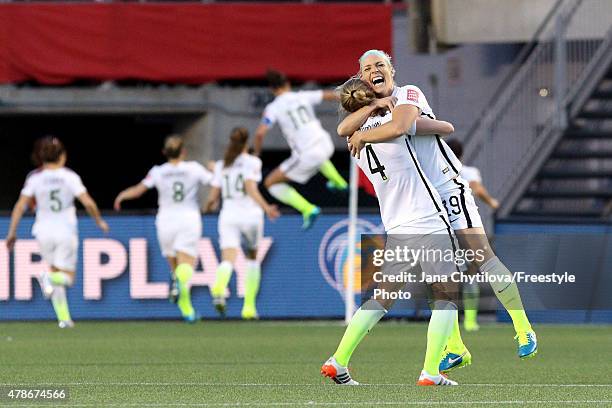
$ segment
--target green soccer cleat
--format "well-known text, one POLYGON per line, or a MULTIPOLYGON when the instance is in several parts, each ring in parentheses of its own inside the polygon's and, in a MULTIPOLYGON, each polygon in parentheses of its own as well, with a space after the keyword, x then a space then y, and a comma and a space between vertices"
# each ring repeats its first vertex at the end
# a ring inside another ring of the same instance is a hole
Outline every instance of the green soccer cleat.
POLYGON ((213 297, 213 304, 215 309, 220 316, 220 317, 224 318, 226 314, 226 300, 224 296, 220 296, 216 297, 213 297))
POLYGON ((315 206, 308 212, 303 214, 303 224, 302 229, 305 230, 310 229, 320 214, 321 213, 321 209, 320 208, 315 206))
POLYGON ((472 362, 472 357, 470 352, 466 348, 462 353, 458 354, 446 351, 444 356, 439 366, 439 371, 442 373, 447 373, 455 369, 461 368, 470 365, 472 362))
POLYGON ((344 193, 348 191, 348 185, 343 186, 339 186, 330 180, 326 182, 326 188, 330 191, 336 193, 344 193))
POLYGON ((243 306, 241 314, 242 319, 245 320, 258 320, 259 318, 256 308, 253 306, 243 306))

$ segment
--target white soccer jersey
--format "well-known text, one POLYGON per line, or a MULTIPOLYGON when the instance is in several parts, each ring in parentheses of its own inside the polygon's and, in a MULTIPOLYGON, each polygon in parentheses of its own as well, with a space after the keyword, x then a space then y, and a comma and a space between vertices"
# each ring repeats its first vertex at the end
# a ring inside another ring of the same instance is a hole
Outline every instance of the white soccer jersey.
POLYGON ((212 179, 212 174, 196 161, 182 161, 177 164, 165 163, 161 165, 153 167, 142 182, 147 188, 151 188, 155 187, 158 191, 158 199, 159 213, 197 212, 199 214, 200 209, 198 197, 198 189, 200 184, 207 185, 211 183, 212 179))
POLYGON ((460 175, 469 183, 473 181, 478 182, 482 182, 482 180, 480 172, 478 168, 470 166, 463 166, 460 175))
POLYGON ((263 215, 263 209, 246 193, 245 186, 245 180, 251 180, 259 184, 262 178, 261 170, 262 166, 261 160, 255 156, 244 153, 237 157, 230 167, 224 167, 224 160, 216 161, 214 169, 214 176, 211 184, 216 187, 221 188, 222 194, 222 208, 220 214, 220 218, 230 218, 234 220, 244 220, 261 218, 263 215))
POLYGON ((322 126, 320 122, 315 115, 313 106, 321 103, 323 99, 323 90, 312 91, 286 92, 278 96, 269 104, 266 107, 263 114, 262 123, 271 126, 278 123, 284 136, 292 151, 299 153, 319 144, 323 138, 330 138, 329 134, 322 126))
MULTIPOLYGON (((414 149, 426 176, 437 189, 448 181, 457 177, 461 170, 462 165, 443 139, 436 135, 424 135, 420 136, 411 136, 409 139, 414 149)), ((398 98, 397 105, 409 103, 419 106, 421 109, 421 116, 425 116, 432 119, 436 118, 423 93, 418 87, 411 85, 400 87, 395 87, 393 95, 398 98)))
POLYGON ((34 237, 43 232, 57 230, 76 232, 77 226, 76 210, 74 204, 74 199, 86 191, 80 177, 72 170, 65 168, 40 169, 30 173, 20 194, 29 197, 36 197, 36 219, 32 230, 34 237))
MULTIPOLYGON (((366 145, 360 153, 358 164, 373 185, 378 199, 383 223, 387 232, 393 232, 394 228, 401 227, 401 233, 413 233, 426 234, 436 232, 447 228, 445 221, 446 214, 443 210, 439 194, 424 175, 412 147, 409 143, 406 136, 401 136, 390 141, 366 145)), ((369 117, 360 130, 367 130, 381 125, 391 120, 391 113, 382 116, 369 117)), ((416 107, 418 102, 412 102, 416 107)))

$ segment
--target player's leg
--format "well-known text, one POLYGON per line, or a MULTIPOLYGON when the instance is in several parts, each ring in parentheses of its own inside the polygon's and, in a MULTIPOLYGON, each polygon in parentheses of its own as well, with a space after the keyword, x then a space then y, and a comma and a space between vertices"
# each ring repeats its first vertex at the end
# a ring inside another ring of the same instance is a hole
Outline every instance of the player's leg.
POLYGON ((67 234, 63 236, 54 237, 55 243, 49 264, 51 264, 51 271, 49 275, 49 280, 52 287, 51 300, 60 328, 69 328, 74 326, 69 309, 66 292, 66 288, 72 285, 74 281, 77 261, 78 241, 78 236, 71 234, 67 234))
POLYGON ((518 353, 520 358, 533 357, 537 352, 537 339, 529 320, 525 312, 520 294, 517 286, 512 278, 512 274, 504 264, 499 259, 492 250, 489 243, 484 230, 482 227, 478 227, 455 231, 462 248, 477 251, 482 251, 483 257, 482 261, 474 261, 484 275, 497 277, 489 280, 490 284, 496 296, 500 302, 508 312, 512 320, 518 342, 518 353))
POLYGON ((247 250, 246 255, 246 266, 245 293, 243 306, 241 314, 243 319, 257 319, 258 315, 256 305, 256 299, 259 291, 261 278, 261 267, 257 257, 257 249, 263 235, 263 217, 258 222, 247 225, 243 228, 242 233, 245 239, 246 246, 247 250))
POLYGON ((303 165, 297 156, 292 155, 289 159, 285 160, 281 165, 270 173, 264 181, 264 185, 273 197, 279 201, 294 208, 302 214, 304 220, 303 229, 309 228, 314 220, 320 212, 319 208, 307 200, 294 188, 288 184, 288 180, 300 183, 306 182, 313 174, 306 175, 301 172, 299 168, 303 165))
POLYGON ((213 304, 218 313, 222 316, 224 316, 226 311, 226 295, 227 289, 233 270, 233 266, 237 256, 238 246, 228 242, 228 236, 224 235, 225 238, 221 240, 222 261, 218 266, 216 270, 215 282, 211 290, 211 295, 213 300, 213 304))
POLYGON ((176 251, 176 263, 175 274, 179 290, 179 294, 177 304, 183 317, 187 322, 192 323, 197 320, 197 315, 192 305, 190 293, 190 287, 189 283, 193 275, 193 266, 195 263, 196 259, 193 255, 180 251, 176 251))
POLYGON ((326 140, 325 146, 321 146, 324 159, 319 168, 320 173, 328 179, 327 186, 328 189, 333 190, 346 191, 348 188, 348 184, 346 180, 341 176, 334 165, 330 160, 332 156, 334 151, 334 147, 332 142, 329 136, 326 140))
MULTIPOLYGON (((480 291, 479 283, 475 282, 473 283, 465 282, 462 286, 462 290, 464 309, 464 329, 467 331, 475 331, 479 330, 477 319, 480 291)), ((474 275, 478 273, 477 267, 474 263, 470 263, 468 267, 468 275, 474 275)))

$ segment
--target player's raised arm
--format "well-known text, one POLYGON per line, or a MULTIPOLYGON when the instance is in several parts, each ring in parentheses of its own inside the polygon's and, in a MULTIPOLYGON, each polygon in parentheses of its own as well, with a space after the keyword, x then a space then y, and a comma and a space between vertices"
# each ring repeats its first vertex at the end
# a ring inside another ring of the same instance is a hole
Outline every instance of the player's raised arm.
POLYGON ((19 198, 14 207, 11 214, 11 220, 7 235, 5 239, 6 246, 9 250, 13 249, 16 239, 16 230, 23 215, 27 208, 30 197, 22 194, 19 198))
POLYGON ((277 206, 269 204, 261 194, 258 188, 257 184, 254 180, 247 179, 245 182, 245 190, 248 195, 264 210, 269 219, 273 220, 279 217, 280 213, 277 206))
POLYGON ((373 100, 367 104, 359 108, 348 115, 338 124, 337 131, 338 135, 342 137, 349 137, 363 125, 367 119, 378 111, 383 110, 387 110, 392 111, 397 100, 394 96, 390 96, 373 100))
POLYGON ((263 144, 263 141, 270 128, 265 122, 265 117, 257 128, 255 132, 254 139, 254 150, 253 154, 256 156, 259 156, 261 152, 263 144))
POLYGON ((83 192, 77 197, 88 213, 95 221, 97 226, 104 232, 107 233, 109 230, 109 226, 102 217, 100 213, 99 209, 96 203, 91 196, 87 192, 83 192))
POLYGON ((209 191, 208 197, 206 202, 204 206, 204 211, 205 213, 214 211, 218 209, 221 195, 221 188, 216 186, 212 186, 209 191))
POLYGON ((114 208, 117 212, 121 210, 121 203, 126 200, 131 200, 136 199, 142 196, 148 189, 148 188, 145 184, 141 182, 126 189, 120 192, 117 196, 114 201, 114 208))
POLYGON ((454 132, 454 127, 451 123, 444 121, 432 119, 424 117, 420 117, 416 119, 416 135, 430 135, 437 134, 441 136, 445 136, 449 135, 454 132))
POLYGON ((495 210, 499 207, 499 203, 497 199, 493 198, 489 193, 485 186, 479 181, 469 181, 469 185, 474 195, 480 199, 493 209, 495 210))

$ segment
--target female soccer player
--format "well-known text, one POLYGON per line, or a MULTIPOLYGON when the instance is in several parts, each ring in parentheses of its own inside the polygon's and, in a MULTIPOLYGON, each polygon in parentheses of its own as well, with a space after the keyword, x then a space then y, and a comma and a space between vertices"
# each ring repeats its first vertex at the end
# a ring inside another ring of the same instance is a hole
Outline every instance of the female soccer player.
MULTIPOLYGON (((511 273, 492 251, 483 228, 482 223, 468 185, 459 175, 461 164, 441 138, 437 135, 412 137, 410 142, 420 162, 424 173, 441 196, 452 227, 456 233, 462 249, 470 249, 484 255, 481 262, 476 258, 475 262, 482 273, 499 277, 512 277, 511 273)), ((401 100, 408 100, 422 108, 421 115, 435 118, 433 113, 420 89, 414 86, 396 87, 393 78, 395 71, 387 54, 378 50, 368 50, 360 59, 360 77, 371 87, 378 98, 394 96, 401 100)), ((533 357, 537 352, 537 339, 524 310, 516 283, 507 284, 502 278, 490 283, 495 293, 512 318, 518 342, 518 356, 522 358, 533 357)), ((366 129, 362 126, 377 107, 373 106, 365 106, 345 118, 338 126, 338 135, 350 136, 349 146, 355 155, 365 143, 376 143, 387 140, 397 134, 398 118, 394 115, 388 115, 385 123, 376 128, 366 129)), ((441 368, 445 372, 471 363, 471 355, 461 340, 458 321, 454 327, 441 368)), ((402 106, 398 103, 393 112, 402 106)))
POLYGON ((45 297, 50 297, 59 323, 59 328, 70 328, 74 326, 69 310, 66 295, 66 288, 74 283, 78 253, 78 230, 74 198, 78 199, 103 232, 108 232, 109 228, 101 216, 95 201, 91 198, 78 175, 73 171, 65 167, 67 156, 64 146, 57 137, 48 136, 36 142, 36 149, 33 156, 41 166, 28 175, 20 196, 12 212, 11 221, 6 241, 7 247, 12 250, 16 240, 16 229, 28 205, 34 201, 36 202, 36 217, 32 232, 38 242, 42 258, 50 268, 50 272, 44 272, 40 280, 45 297))
MULTIPOLYGON (((358 149, 358 164, 373 185, 379 202, 381 215, 387 236, 386 248, 391 249, 405 247, 421 248, 425 251, 454 251, 454 238, 439 196, 429 181, 424 176, 406 134, 420 113, 420 107, 412 100, 398 96, 400 100, 397 107, 392 110, 396 120, 395 135, 377 144, 367 144, 358 149)), ((458 385, 440 374, 439 367, 449 335, 457 318, 457 283, 431 283, 433 296, 431 316, 428 329, 426 355, 423 369, 418 380, 417 385, 458 385)), ((350 358, 356 347, 393 304, 392 297, 373 297, 362 305, 352 318, 335 353, 321 368, 321 373, 339 384, 354 385, 358 384, 350 377, 347 367, 350 358)), ((417 258, 418 264, 424 273, 433 278, 449 275, 457 270, 453 261, 427 262, 417 258)), ((351 79, 341 87, 343 107, 347 110, 356 94, 352 84, 359 79, 351 79)), ((381 125, 383 116, 369 116, 365 119, 362 128, 374 128, 381 125)), ((388 272, 394 274, 408 266, 402 262, 390 262, 388 272)), ((385 288, 394 292, 402 287, 392 286, 385 288)))
POLYGON ((304 184, 319 171, 328 179, 327 187, 331 190, 347 190, 347 183, 337 171, 330 159, 335 150, 329 134, 321 125, 315 115, 313 105, 319 104, 324 100, 338 100, 334 92, 321 90, 293 92, 290 83, 283 73, 270 70, 267 74, 269 84, 276 99, 266 106, 261 122, 255 133, 254 153, 259 156, 265 135, 277 121, 292 151, 292 155, 266 177, 264 184, 272 196, 281 202, 294 208, 303 215, 303 229, 308 229, 320 213, 320 208, 309 202, 286 182, 291 181, 304 184))
POLYGON ((257 249, 263 235, 264 213, 272 220, 280 215, 278 209, 266 201, 258 190, 258 184, 261 180, 261 160, 253 155, 248 154, 248 129, 238 127, 232 130, 229 143, 223 160, 217 161, 214 166, 212 185, 206 205, 207 211, 217 207, 221 196, 223 201, 218 223, 222 261, 216 270, 216 280, 211 292, 215 306, 223 316, 225 309, 225 295, 242 237, 246 243, 247 270, 244 302, 241 315, 243 319, 257 319, 256 299, 260 284, 261 272, 260 264, 257 260, 257 249))
POLYGON ((158 212, 156 218, 157 235, 162 254, 166 257, 172 272, 173 281, 178 282, 178 299, 177 303, 183 317, 188 323, 194 323, 198 319, 190 298, 189 284, 198 252, 197 248, 202 232, 201 214, 198 198, 198 189, 200 185, 209 185, 212 179, 212 174, 196 161, 185 161, 187 153, 181 137, 174 134, 165 139, 163 152, 167 159, 166 163, 152 168, 144 180, 137 184, 124 190, 116 197, 114 205, 115 210, 120 211, 122 201, 139 198, 149 189, 155 187, 158 192, 158 212))

